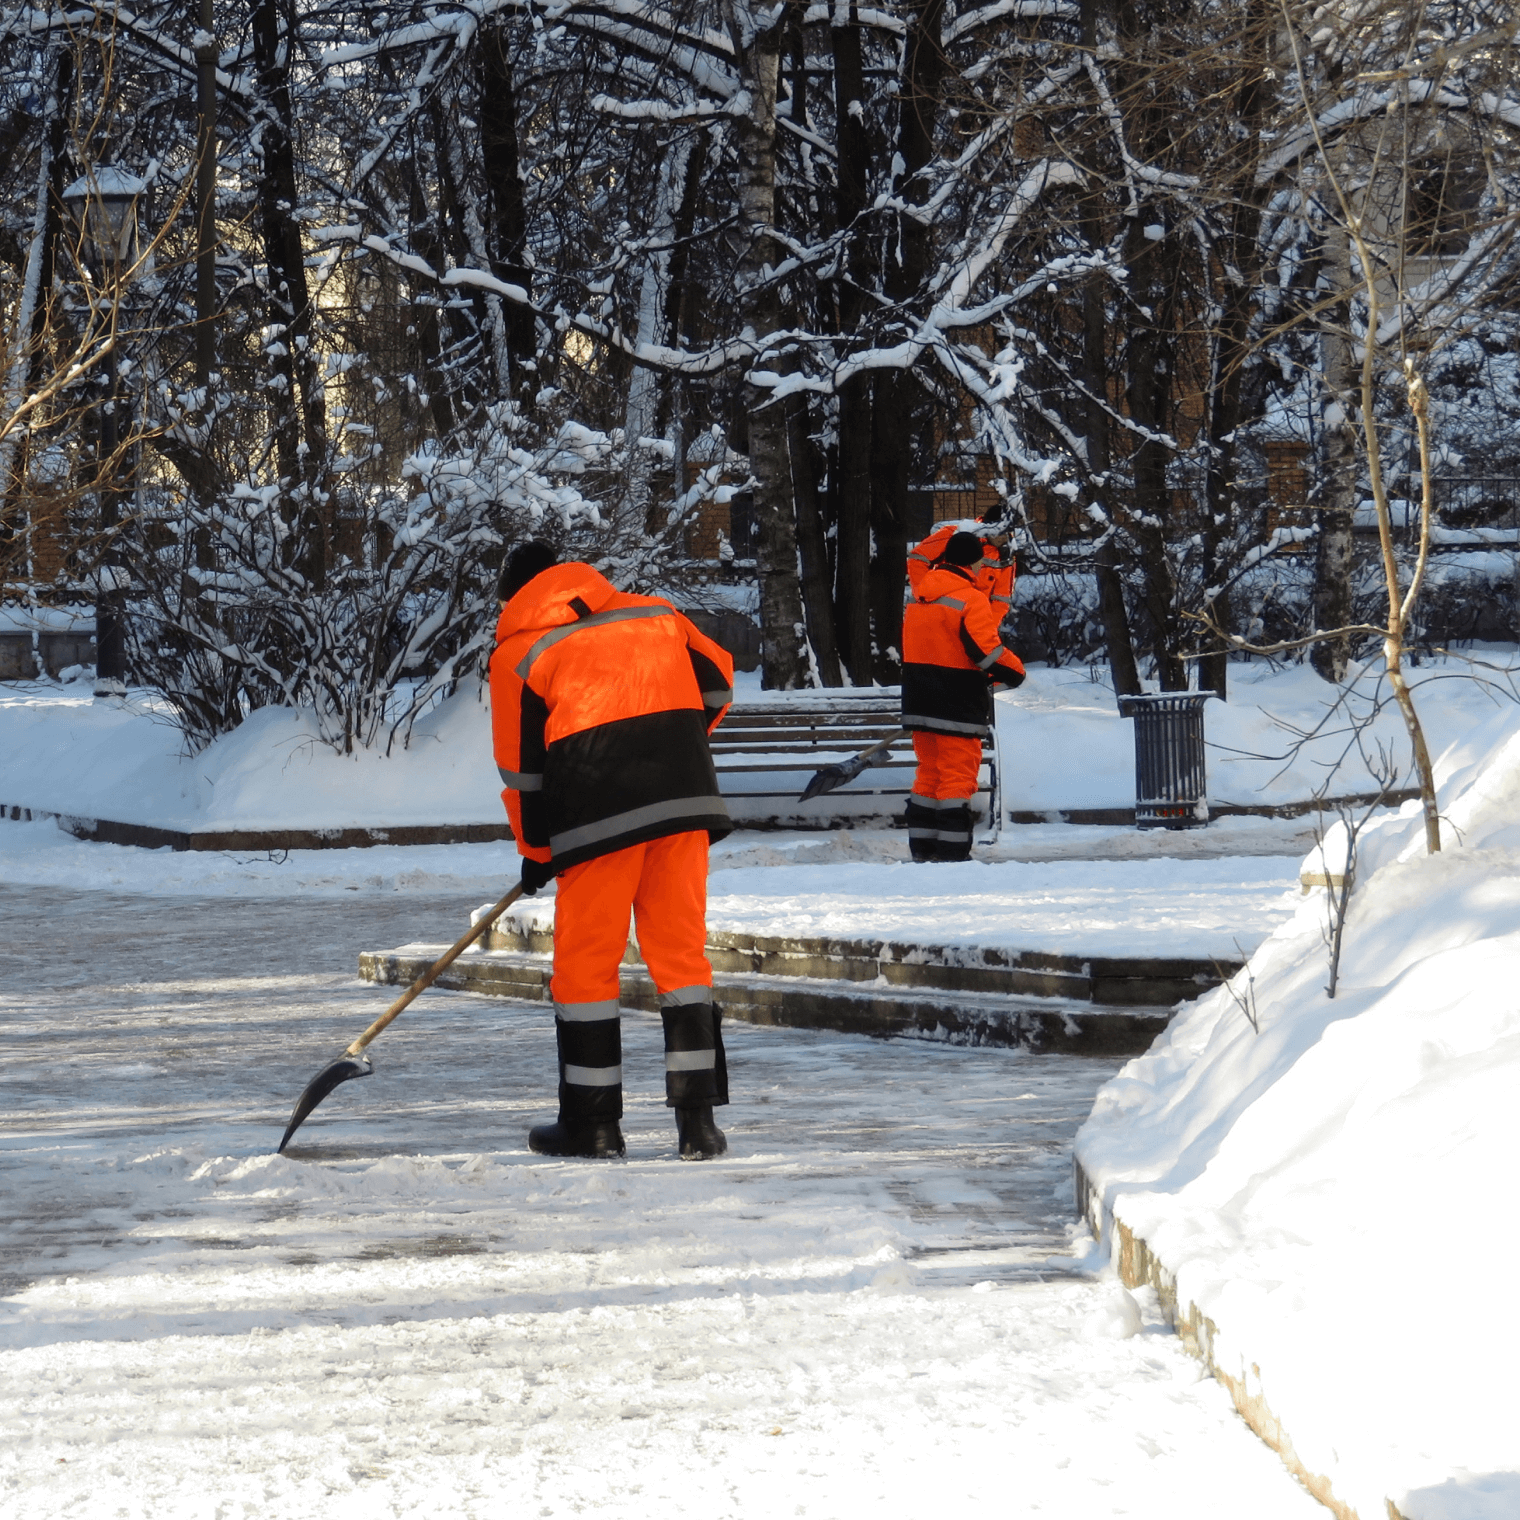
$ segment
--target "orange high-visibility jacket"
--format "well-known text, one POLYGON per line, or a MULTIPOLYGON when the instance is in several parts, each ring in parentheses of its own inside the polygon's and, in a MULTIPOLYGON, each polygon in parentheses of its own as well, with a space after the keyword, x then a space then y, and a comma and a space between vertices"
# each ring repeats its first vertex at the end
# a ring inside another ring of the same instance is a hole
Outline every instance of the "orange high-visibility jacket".
POLYGON ((643 841, 703 829, 715 840, 731 832, 706 737, 732 703, 732 658, 663 599, 619 593, 602 575, 583 563, 567 563, 545 570, 514 596, 501 613, 490 670, 493 740, 507 811, 521 854, 552 863, 557 871, 643 841))
POLYGON ((1017 687, 1026 675, 1020 659, 1001 644, 998 615, 968 569, 943 563, 924 574, 904 613, 903 635, 902 722, 910 730, 985 736, 990 730, 993 714, 990 688, 994 683, 1017 687))
MULTIPOLYGON (((984 547, 988 555, 999 562, 978 566, 974 572, 978 587, 987 593, 995 611, 1001 617, 1005 617, 1012 605, 1016 575, 1016 565, 1011 557, 1004 563, 998 546, 984 538, 984 547)), ((968 528, 964 522, 947 522, 941 524, 908 554, 907 575, 911 593, 916 593, 921 580, 943 553, 950 537, 957 531, 977 531, 981 524, 968 528)))

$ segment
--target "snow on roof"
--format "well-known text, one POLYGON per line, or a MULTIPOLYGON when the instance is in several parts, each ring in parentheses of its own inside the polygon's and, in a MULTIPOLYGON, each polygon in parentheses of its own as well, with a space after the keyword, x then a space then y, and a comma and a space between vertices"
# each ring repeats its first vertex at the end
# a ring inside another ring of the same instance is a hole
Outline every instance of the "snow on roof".
POLYGON ((94 632, 95 610, 91 605, 64 606, 32 606, 20 603, 0 603, 0 633, 63 632, 94 632))

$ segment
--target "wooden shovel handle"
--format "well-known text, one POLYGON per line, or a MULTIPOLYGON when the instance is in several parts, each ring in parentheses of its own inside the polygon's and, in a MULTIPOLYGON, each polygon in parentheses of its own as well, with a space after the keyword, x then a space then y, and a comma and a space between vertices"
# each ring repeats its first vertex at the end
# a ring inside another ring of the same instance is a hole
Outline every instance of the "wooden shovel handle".
POLYGON ((418 977, 343 1053, 349 1056, 358 1056, 423 991, 472 944, 483 936, 503 913, 522 896, 524 889, 520 882, 515 886, 463 935, 431 966, 418 977))

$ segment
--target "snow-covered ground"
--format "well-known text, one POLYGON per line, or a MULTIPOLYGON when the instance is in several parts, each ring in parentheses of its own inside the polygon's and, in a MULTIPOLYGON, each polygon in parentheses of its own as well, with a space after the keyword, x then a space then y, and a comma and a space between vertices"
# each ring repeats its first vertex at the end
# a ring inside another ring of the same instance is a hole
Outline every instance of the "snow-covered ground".
MULTIPOLYGON (((716 848, 709 886, 709 927, 765 935, 805 935, 1097 955, 1190 956, 1237 960, 1295 910, 1300 854, 1175 859, 1166 857, 950 863, 928 868, 907 863, 905 835, 871 831, 858 837, 879 843, 868 860, 851 859, 850 841, 768 835, 758 846, 737 835, 716 848)), ((169 894, 246 896, 290 893, 388 895, 458 891, 477 901, 497 898, 520 872, 512 843, 278 852, 252 855, 114 846, 73 839, 47 820, 0 822, 0 881, 169 894)), ((521 922, 552 922, 552 893, 514 909, 521 922)))
MULTIPOLYGON (((709 929, 768 936, 806 936, 1099 956, 1202 957, 1237 960, 1294 910, 1300 893, 1297 858, 1249 857, 1181 860, 1174 859, 938 864, 931 868, 911 863, 808 865, 737 868, 713 875, 709 885, 709 929)), ((553 924, 553 896, 545 895, 508 910, 517 921, 545 929, 553 924)))
MULTIPOLYGON (((1326 1477, 1362 1520, 1385 1516, 1389 1499, 1408 1520, 1512 1520, 1520 1511, 1520 1447, 1512 1376, 1520 1356, 1513 1278, 1520 1237, 1511 1195, 1520 1131, 1520 748, 1514 713, 1503 710, 1449 749, 1440 762, 1443 852, 1428 857, 1415 809, 1373 825, 1363 838, 1335 999, 1327 998, 1326 893, 1318 891, 1270 937, 1235 983, 1184 1009, 1156 1045, 1103 1089, 1076 1153, 1111 1208, 1177 1276, 1178 1296, 1218 1324, 1217 1360, 1272 1409, 1308 1470, 1326 1477)), ((1326 849, 1334 866, 1346 858, 1331 840, 1326 849)))
POLYGON ((543 1009, 430 992, 374 1048, 380 1072, 329 1097, 283 1159, 270 1154, 296 1091, 377 1009, 381 995, 352 976, 358 948, 450 930, 463 905, 437 896, 167 899, 5 886, 0 1031, 3 1298, 0 1302, 0 1515, 6 1520, 467 1516, 913 1517, 934 1513, 1305 1520, 1319 1512, 1163 1327, 1149 1294, 1132 1309, 1070 1219, 1069 1140, 1111 1063, 731 1026, 730 1156, 702 1166, 675 1161, 655 1019, 627 1017, 628 1161, 548 1162, 524 1150, 524 1128, 552 1111, 553 1034, 543 1009))
MULTIPOLYGON (((1425 860, 1415 818, 1384 815, 1365 834, 1338 998, 1324 998, 1323 894, 1293 895, 1311 823, 1236 819, 1183 835, 1049 825, 1018 827, 967 866, 907 867, 900 833, 735 836, 715 850, 711 894, 716 927, 1090 952, 1233 955, 1262 942, 1247 974, 1184 1012, 1152 1052, 1116 1076, 1105 1063, 733 1026, 732 1154, 706 1167, 674 1162, 654 1022, 628 1016, 629 1161, 553 1164, 524 1151, 523 1130, 552 1109, 552 1030, 542 1008, 431 992, 376 1046, 380 1075, 334 1093, 283 1159, 269 1154, 301 1085, 378 1011, 384 996, 353 977, 359 949, 447 939, 517 872, 510 844, 210 856, 81 843, 46 822, 0 822, 0 1274, 0 1516, 560 1515, 917 1516, 946 1507, 1006 1514, 1282 1517, 1320 1513, 1169 1336, 1148 1293, 1133 1311, 1070 1214, 1069 1145, 1095 1093, 1080 1156, 1113 1208, 1161 1254, 1315 1471, 1368 1520, 1392 1497, 1408 1520, 1514 1520, 1520 1497, 1509 1375, 1520 1354, 1506 1276, 1518 1233, 1506 1201, 1520 1064, 1520 707, 1439 667, 1422 672, 1421 706, 1446 779, 1447 853, 1425 860)), ((463 700, 434 714, 413 752, 342 759, 316 745, 295 714, 268 714, 190 762, 161 714, 40 687, 0 688, 0 802, 185 827, 476 821, 500 816, 480 706, 463 700)), ((1115 806, 1131 797, 1130 729, 1082 672, 1039 672, 1000 712, 1013 807, 1115 806)), ((1245 666, 1208 719, 1214 796, 1257 801, 1309 796, 1347 732, 1286 753, 1325 708, 1314 677, 1245 666)), ((1332 789, 1370 788, 1356 760, 1332 789)))
MULTIPOLYGON (((408 747, 342 756, 320 742, 310 718, 290 709, 264 709, 196 757, 182 755, 180 737, 161 701, 139 692, 124 704, 93 702, 86 682, 61 687, 44 683, 0 684, 0 804, 182 830, 371 827, 501 822, 503 814, 490 744, 488 708, 477 691, 464 691, 418 720, 408 747)), ((1336 793, 1376 790, 1366 762, 1382 739, 1405 751, 1399 719, 1391 707, 1354 743, 1351 720, 1366 713, 1379 688, 1377 666, 1368 666, 1349 701, 1337 708, 1330 689, 1305 666, 1274 668, 1262 662, 1232 666, 1230 701, 1207 704, 1210 798, 1244 805, 1301 801, 1323 791, 1333 769, 1336 793)), ((1133 727, 1119 716, 1112 692, 1083 668, 1034 668, 1025 686, 997 700, 1007 806, 1017 812, 1129 806, 1134 802, 1133 727)), ((1510 651, 1487 651, 1483 685, 1460 662, 1433 663, 1413 673, 1434 750, 1439 751, 1506 703, 1516 656, 1510 651)), ((737 682, 738 699, 774 699, 751 673, 737 682)))

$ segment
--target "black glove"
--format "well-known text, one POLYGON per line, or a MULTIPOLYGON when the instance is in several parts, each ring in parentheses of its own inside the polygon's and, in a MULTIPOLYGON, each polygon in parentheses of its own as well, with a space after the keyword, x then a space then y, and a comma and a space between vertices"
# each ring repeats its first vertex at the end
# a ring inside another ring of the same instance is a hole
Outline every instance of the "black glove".
POLYGON ((527 857, 522 857, 521 884, 525 896, 532 896, 554 879, 556 873, 550 863, 538 861, 527 857))

